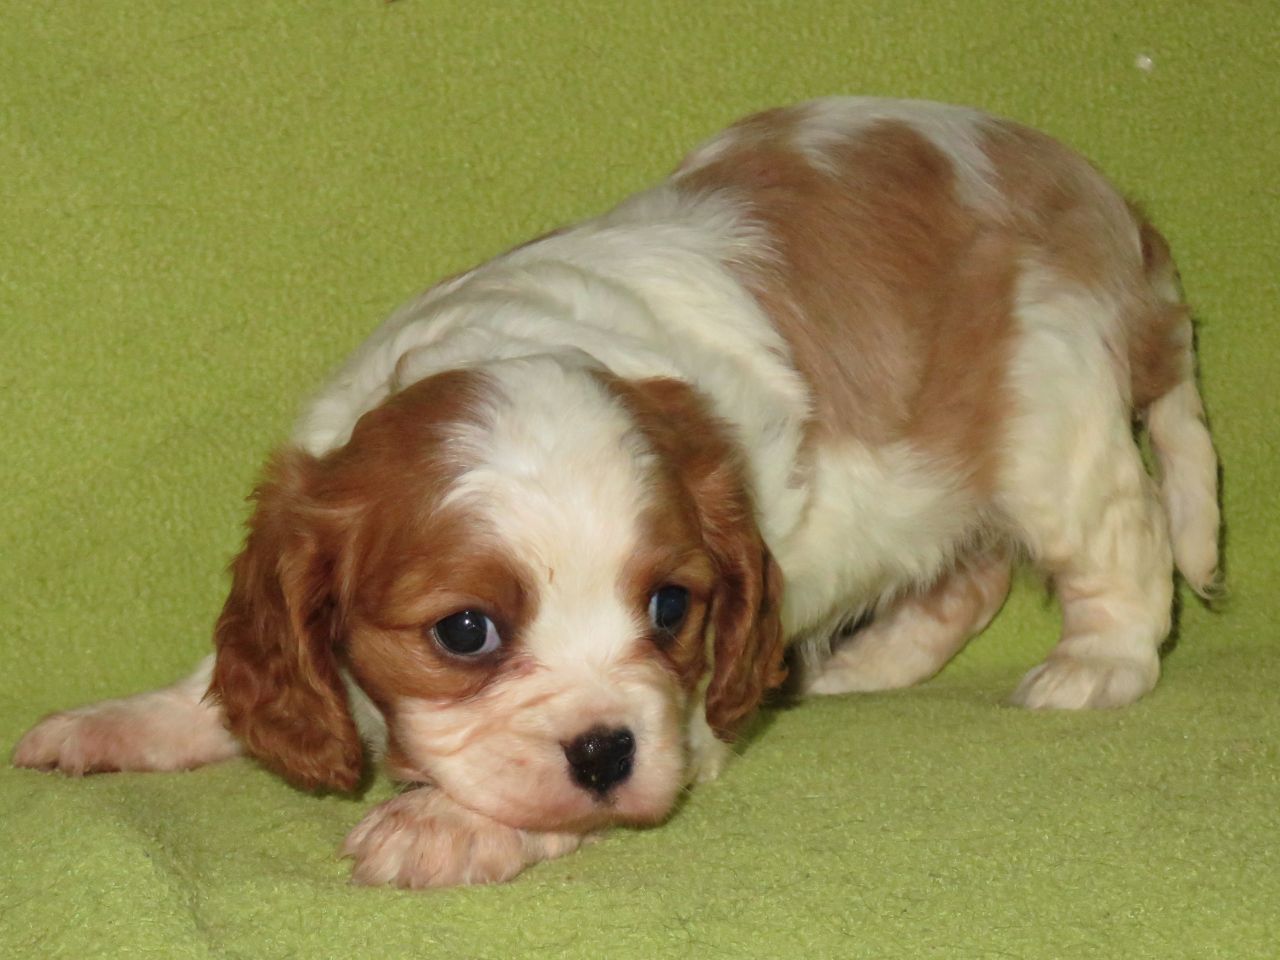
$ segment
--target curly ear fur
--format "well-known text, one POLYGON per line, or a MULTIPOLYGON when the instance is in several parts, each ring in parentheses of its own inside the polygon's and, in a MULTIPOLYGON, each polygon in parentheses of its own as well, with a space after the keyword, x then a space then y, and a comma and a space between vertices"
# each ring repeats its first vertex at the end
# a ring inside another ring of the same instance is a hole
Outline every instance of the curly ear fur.
POLYGON ((729 740, 758 706, 767 689, 781 685, 787 675, 783 662, 785 643, 780 617, 782 577, 758 531, 753 500, 745 482, 745 467, 731 436, 731 428, 712 414, 692 387, 674 379, 660 378, 630 382, 602 374, 605 385, 622 398, 648 440, 678 476, 697 513, 704 543, 716 568, 718 582, 712 600, 710 618, 714 633, 712 669, 705 696, 707 722, 719 738, 729 740))
POLYGON ((780 617, 783 577, 760 536, 751 513, 734 518, 715 515, 735 499, 732 495, 720 498, 712 485, 695 496, 704 519, 708 547, 716 563, 720 579, 712 604, 711 615, 715 632, 712 673, 705 695, 705 708, 708 724, 719 738, 729 740, 744 721, 753 714, 768 689, 781 685, 787 676, 783 661, 785 643, 780 617))
POLYGON ((256 504, 244 549, 232 564, 233 585, 215 629, 216 661, 210 692, 223 704, 228 727, 251 754, 304 788, 354 789, 363 774, 363 752, 336 660, 337 625, 330 561, 325 557, 322 513, 309 500, 307 490, 320 462, 298 451, 286 451, 275 457, 254 497, 256 504))

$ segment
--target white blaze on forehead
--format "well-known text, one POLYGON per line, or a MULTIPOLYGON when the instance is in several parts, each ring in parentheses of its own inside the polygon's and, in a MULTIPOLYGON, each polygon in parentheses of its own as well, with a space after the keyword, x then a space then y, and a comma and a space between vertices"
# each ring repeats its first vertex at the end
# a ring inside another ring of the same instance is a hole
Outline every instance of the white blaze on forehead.
POLYGON ((633 598, 621 596, 621 573, 639 541, 638 518, 651 497, 646 482, 654 457, 624 410, 588 372, 548 356, 499 363, 488 368, 497 389, 485 426, 464 428, 460 440, 470 447, 476 463, 460 480, 447 501, 462 500, 487 516, 489 529, 527 567, 537 589, 537 613, 522 639, 523 646, 543 667, 603 666, 623 656, 644 627, 633 598))

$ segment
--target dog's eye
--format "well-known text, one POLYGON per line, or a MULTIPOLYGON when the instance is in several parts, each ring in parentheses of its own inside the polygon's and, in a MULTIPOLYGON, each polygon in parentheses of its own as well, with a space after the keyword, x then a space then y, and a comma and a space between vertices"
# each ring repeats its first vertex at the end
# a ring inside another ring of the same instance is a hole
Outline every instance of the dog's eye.
POLYGON ((672 634, 677 632, 687 613, 689 602, 689 593, 685 588, 674 585, 665 585, 654 592, 651 596, 649 604, 649 617, 653 625, 665 633, 672 634))
POLYGON ((479 610, 465 609, 444 618, 435 624, 432 631, 438 644, 449 653, 459 656, 472 657, 492 652, 501 645, 501 640, 492 621, 479 610))

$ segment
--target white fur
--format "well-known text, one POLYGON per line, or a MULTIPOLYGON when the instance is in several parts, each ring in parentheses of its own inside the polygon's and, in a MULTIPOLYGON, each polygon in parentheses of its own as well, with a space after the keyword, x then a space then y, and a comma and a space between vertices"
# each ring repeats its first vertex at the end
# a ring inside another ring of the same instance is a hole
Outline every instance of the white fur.
POLYGON ((731 200, 721 196, 692 196, 662 184, 573 229, 524 246, 423 295, 380 327, 314 400, 295 428, 294 439, 317 455, 345 442, 360 415, 377 405, 397 386, 443 370, 506 358, 552 355, 594 363, 626 378, 675 377, 692 383, 707 397, 715 413, 735 425, 746 452, 755 488, 773 506, 763 518, 767 540, 782 536, 797 520, 804 503, 790 483, 809 403, 807 389, 786 360, 787 348, 752 298, 725 265, 726 261, 753 262, 768 256, 765 240, 731 200))
POLYGON ((686 745, 688 757, 684 780, 689 783, 703 783, 715 780, 721 773, 733 754, 731 746, 716 736, 707 723, 702 697, 693 700, 688 711, 686 745))
POLYGON ((823 446, 815 456, 808 484, 810 495, 802 524, 773 547, 788 586, 784 600, 784 622, 788 635, 805 638, 821 649, 837 628, 905 585, 932 580, 981 522, 980 506, 956 476, 904 442, 873 450, 853 441, 823 446))
POLYGON ((1010 376, 1019 398, 1019 413, 1010 425, 1008 465, 1001 479, 1000 503, 1019 539, 1037 561, 1053 574, 1064 617, 1063 635, 1050 659, 1030 673, 1015 693, 1014 701, 1033 707, 1119 706, 1136 699, 1153 687, 1159 672, 1158 648, 1170 629, 1172 565, 1165 517, 1132 438, 1126 384, 1121 383, 1109 344, 1117 335, 1119 319, 1115 304, 1033 267, 1022 278, 1015 313, 1022 327, 1010 376))
POLYGON ((627 654, 636 638, 647 631, 629 599, 620 595, 619 573, 641 541, 635 522, 651 497, 645 480, 653 457, 627 415, 601 385, 581 371, 547 358, 534 358, 486 367, 501 392, 483 427, 473 427, 463 441, 473 446, 474 464, 450 492, 444 504, 471 503, 490 518, 491 530, 514 555, 521 558, 535 577, 539 604, 537 617, 526 633, 525 647, 544 667, 581 672, 597 666, 607 668, 627 654))
POLYGON ((965 202, 989 215, 995 215, 1004 209, 1005 201, 996 184, 996 175, 990 159, 981 144, 981 136, 991 118, 979 111, 930 102, 867 97, 835 97, 816 100, 805 105, 795 135, 795 145, 817 166, 831 171, 830 151, 837 145, 847 143, 860 132, 879 122, 888 121, 903 123, 925 138, 952 162, 959 194, 965 202))
POLYGON ((1009 590, 1010 560, 1003 550, 959 562, 932 585, 910 591, 895 599, 868 624, 845 641, 806 684, 806 693, 826 695, 887 690, 910 686, 934 676, 972 637, 983 630, 997 613, 1009 590))
POLYGON ((1217 493, 1217 461, 1204 417, 1203 407, 1194 380, 1187 379, 1152 404, 1146 420, 1161 472, 1160 492, 1168 515, 1174 555, 1178 568, 1191 586, 1202 595, 1211 596, 1217 588, 1215 576, 1218 565, 1218 536, 1220 521, 1217 493))
POLYGON ((241 746, 223 727, 220 707, 204 700, 212 676, 214 656, 205 657, 190 676, 170 686, 124 698, 107 700, 47 716, 20 740, 13 753, 13 763, 18 766, 56 769, 76 775, 103 770, 182 770, 216 762, 240 754, 241 746))
MULTIPOLYGON (((996 183, 996 172, 980 141, 992 118, 978 110, 924 101, 874 97, 830 97, 816 99, 791 108, 789 120, 794 120, 790 143, 818 169, 835 176, 840 173, 832 152, 855 141, 859 134, 882 122, 902 123, 924 137, 952 162, 960 197, 976 210, 997 217, 1006 209, 1006 201, 996 183)), ((679 177, 710 165, 750 138, 740 127, 730 127, 705 141, 689 153, 682 164, 679 177)))
POLYGON ((418 786, 374 808, 344 840, 343 854, 356 860, 353 881, 368 885, 394 884, 410 888, 507 881, 532 863, 565 855, 578 847, 584 838, 580 832, 533 832, 507 826, 459 804, 442 790, 418 786))
POLYGON ((373 759, 380 760, 385 756, 388 736, 386 720, 383 714, 346 670, 342 670, 341 675, 348 699, 348 704, 362 742, 373 759))

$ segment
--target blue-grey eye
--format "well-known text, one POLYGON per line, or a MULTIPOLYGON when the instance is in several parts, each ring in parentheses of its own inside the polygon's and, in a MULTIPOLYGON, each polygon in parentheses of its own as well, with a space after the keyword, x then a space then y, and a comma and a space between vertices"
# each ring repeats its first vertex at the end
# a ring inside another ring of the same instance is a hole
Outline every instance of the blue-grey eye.
POLYGON ((459 656, 470 657, 492 652, 501 645, 501 640, 492 621, 479 610, 465 609, 442 619, 436 623, 432 630, 438 644, 449 653, 459 656))
POLYGON ((674 585, 665 585, 654 592, 651 596, 649 604, 649 617, 652 624, 660 630, 669 634, 675 634, 683 622, 687 613, 689 604, 689 593, 685 588, 674 585))

